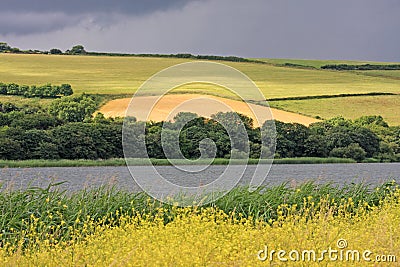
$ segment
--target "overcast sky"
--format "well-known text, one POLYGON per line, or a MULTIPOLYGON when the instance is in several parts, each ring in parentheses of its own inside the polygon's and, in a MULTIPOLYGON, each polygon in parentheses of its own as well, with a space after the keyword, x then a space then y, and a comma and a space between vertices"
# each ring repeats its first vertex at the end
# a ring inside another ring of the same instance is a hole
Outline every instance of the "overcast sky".
POLYGON ((52 48, 68 49, 77 44, 83 44, 88 51, 102 51, 140 53, 181 53, 231 55, 248 57, 327 59, 356 59, 363 60, 400 61, 400 1, 396 0, 216 0, 164 0, 125 0, 119 1, 101 0, 1 0, 0 19, 0 41, 7 42, 12 46, 24 49, 33 49, 48 50, 52 48))

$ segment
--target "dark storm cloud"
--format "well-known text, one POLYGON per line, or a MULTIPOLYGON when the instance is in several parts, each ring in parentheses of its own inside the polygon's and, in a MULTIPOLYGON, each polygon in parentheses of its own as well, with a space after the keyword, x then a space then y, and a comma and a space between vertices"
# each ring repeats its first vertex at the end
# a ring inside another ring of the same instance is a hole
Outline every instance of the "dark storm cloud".
POLYGON ((141 16, 158 11, 163 11, 175 8, 182 8, 189 0, 175 0, 171 1, 155 0, 139 1, 121 0, 119 1, 103 0, 33 0, 29 1, 21 0, 2 0, 0 12, 0 34, 6 35, 11 34, 19 35, 24 34, 40 33, 63 29, 72 25, 80 25, 84 27, 88 21, 93 25, 101 27, 106 27, 112 24, 115 20, 116 14, 141 16))
POLYGON ((109 0, 32 0, 28 1, 24 0, 1 0, 1 10, 18 13, 29 12, 45 13, 60 12, 74 15, 84 13, 109 12, 113 12, 133 14, 143 14, 159 10, 165 10, 171 8, 181 7, 191 0, 115 0, 117 1, 109 0))
POLYGON ((3 25, 0 29, 0 34, 13 34, 22 35, 35 33, 42 32, 48 32, 56 30, 61 29, 70 25, 74 25, 80 21, 80 18, 75 16, 69 16, 65 14, 61 13, 49 13, 45 14, 33 13, 28 13, 16 14, 9 12, 11 13, 0 13, 0 25, 3 25))
POLYGON ((398 48, 400 23, 400 1, 396 0, 269 0, 218 0, 196 1, 183 0, 169 1, 94 1, 53 1, 18 1, 4 0, 0 12, 0 39, 20 48, 48 49, 54 47, 66 49, 77 43, 84 44, 87 50, 138 53, 180 53, 232 55, 247 57, 349 59, 400 61, 400 53, 398 48))

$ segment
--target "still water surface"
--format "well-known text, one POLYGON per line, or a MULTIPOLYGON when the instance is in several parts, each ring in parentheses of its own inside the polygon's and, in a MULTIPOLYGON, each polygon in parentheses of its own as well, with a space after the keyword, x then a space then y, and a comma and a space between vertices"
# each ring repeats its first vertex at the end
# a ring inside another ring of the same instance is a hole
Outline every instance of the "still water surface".
MULTIPOLYGON (((140 187, 136 184, 127 167, 52 167, 50 168, 8 168, 0 169, 0 181, 3 189, 8 187, 17 188, 25 188, 29 186, 34 186, 45 187, 51 182, 58 182, 65 181, 61 188, 73 191, 88 187, 112 184, 119 188, 131 191, 139 191, 140 187)), ((363 182, 367 184, 374 185, 393 180, 400 182, 400 163, 374 163, 364 164, 361 163, 357 164, 291 164, 273 165, 267 177, 264 182, 264 185, 275 185, 287 182, 291 185, 295 185, 306 181, 313 180, 319 183, 325 183, 327 182, 339 185, 347 184, 353 182, 363 182)), ((183 186, 195 186, 200 184, 204 185, 216 179, 225 170, 226 166, 218 165, 212 165, 200 173, 189 173, 183 172, 171 166, 157 166, 156 168, 159 173, 168 180, 175 184, 183 186)), ((257 165, 249 165, 246 170, 239 184, 248 184, 257 165)), ((151 166, 143 166, 138 169, 142 174, 150 171, 151 166)))

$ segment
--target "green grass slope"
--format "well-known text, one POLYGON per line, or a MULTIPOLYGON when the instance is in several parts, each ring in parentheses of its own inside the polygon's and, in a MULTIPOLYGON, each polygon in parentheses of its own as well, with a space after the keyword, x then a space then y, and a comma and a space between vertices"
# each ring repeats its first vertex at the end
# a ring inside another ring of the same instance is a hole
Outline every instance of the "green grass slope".
MULTIPOLYGON (((162 69, 176 64, 191 61, 187 59, 171 58, 89 56, 0 54, 0 82, 12 82, 29 85, 50 83, 54 84, 69 83, 73 86, 75 93, 83 93, 117 95, 129 95, 134 93, 140 85, 150 77, 162 69)), ((341 63, 352 64, 363 64, 372 62, 348 61, 335 61, 268 59, 262 59, 269 64, 229 62, 219 62, 234 67, 249 76, 258 86, 266 98, 283 98, 288 97, 367 93, 374 92, 382 92, 400 94, 400 71, 371 71, 367 72, 319 70, 320 65, 341 63), (287 63, 316 67, 310 68, 283 67, 275 64, 282 64, 287 63)), ((296 101, 281 101, 272 103, 275 107, 312 116, 329 117, 337 115, 348 117, 371 114, 380 114, 392 124, 400 124, 397 96, 386 96, 372 98, 368 96, 327 99, 315 99, 296 101)), ((182 87, 176 92, 185 93, 206 93, 223 96, 227 96, 227 91, 220 87, 207 86, 194 84, 182 87)))

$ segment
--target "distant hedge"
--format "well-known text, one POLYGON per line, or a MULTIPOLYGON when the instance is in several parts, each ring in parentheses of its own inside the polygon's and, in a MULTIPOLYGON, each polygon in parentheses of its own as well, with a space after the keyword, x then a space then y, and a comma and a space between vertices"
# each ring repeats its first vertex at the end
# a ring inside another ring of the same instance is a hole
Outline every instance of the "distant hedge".
POLYGON ((6 84, 0 82, 0 95, 14 95, 27 97, 52 98, 62 96, 68 96, 73 94, 72 86, 69 84, 53 85, 49 84, 38 86, 34 85, 30 86, 24 85, 20 85, 13 83, 6 84))
POLYGON ((378 96, 395 95, 394 93, 380 92, 372 92, 368 93, 360 93, 344 94, 324 95, 303 96, 288 97, 272 98, 266 100, 271 101, 277 101, 296 100, 301 100, 320 99, 332 98, 347 97, 367 96, 378 96))
POLYGON ((345 70, 400 70, 400 64, 381 65, 373 64, 352 65, 345 64, 332 64, 328 65, 325 65, 321 66, 321 69, 327 69, 340 70, 338 71, 345 70))
POLYGON ((224 61, 239 62, 257 63, 264 64, 268 63, 258 60, 250 59, 234 56, 226 56, 204 55, 194 55, 189 53, 167 54, 144 54, 122 53, 100 52, 94 52, 86 51, 83 45, 77 45, 73 46, 70 50, 66 50, 64 54, 60 49, 53 48, 49 51, 31 50, 21 50, 17 48, 10 47, 6 42, 0 42, 0 53, 9 53, 32 54, 44 54, 61 55, 59 54, 68 55, 80 55, 101 56, 140 57, 182 58, 189 59, 212 60, 224 61))
POLYGON ((234 56, 227 56, 205 55, 194 55, 189 53, 167 54, 135 54, 117 53, 95 52, 86 52, 86 55, 99 56, 124 56, 145 57, 178 58, 190 59, 211 60, 225 61, 238 62, 242 62, 255 63, 266 64, 265 62, 257 60, 250 59, 234 56))

